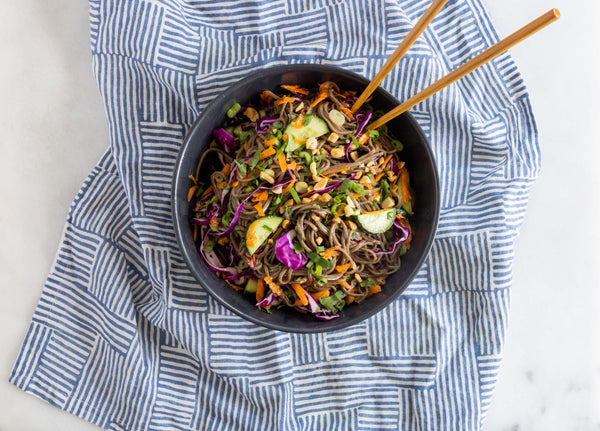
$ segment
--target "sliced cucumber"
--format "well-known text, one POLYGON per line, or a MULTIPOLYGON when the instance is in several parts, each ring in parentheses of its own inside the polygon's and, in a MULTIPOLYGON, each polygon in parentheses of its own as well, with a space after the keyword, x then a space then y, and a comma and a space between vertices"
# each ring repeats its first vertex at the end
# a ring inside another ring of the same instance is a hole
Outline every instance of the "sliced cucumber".
POLYGON ((255 298, 258 284, 257 280, 253 279, 249 279, 244 289, 244 295, 245 295, 251 298, 255 298))
POLYGON ((326 122, 316 115, 305 115, 302 127, 295 127, 293 120, 286 128, 284 132, 288 137, 288 142, 287 151, 291 152, 301 147, 306 140, 311 137, 317 138, 329 132, 329 129, 326 122))
POLYGON ((251 223, 248 228, 246 234, 246 246, 248 251, 251 255, 254 254, 267 239, 277 228, 283 220, 283 218, 275 216, 266 216, 258 219, 251 223))
POLYGON ((359 226, 367 232, 376 234, 385 232, 390 229, 394 221, 396 214, 396 208, 390 208, 369 212, 365 212, 355 217, 359 226))

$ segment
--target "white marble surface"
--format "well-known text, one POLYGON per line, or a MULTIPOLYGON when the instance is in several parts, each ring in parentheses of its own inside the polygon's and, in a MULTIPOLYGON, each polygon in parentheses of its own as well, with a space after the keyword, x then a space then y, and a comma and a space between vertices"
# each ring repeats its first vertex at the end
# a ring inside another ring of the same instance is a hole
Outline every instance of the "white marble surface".
MULTIPOLYGON (((600 340, 594 336, 600 327, 600 261, 598 220, 600 216, 600 176, 596 168, 600 159, 600 57, 598 49, 600 30, 595 21, 600 13, 600 4, 595 0, 493 0, 486 1, 498 30, 505 35, 553 6, 563 12, 562 20, 512 51, 528 85, 539 126, 544 169, 533 190, 527 216, 516 251, 510 328, 500 378, 486 425, 487 430, 600 430, 600 340)), ((87 1, 24 0, 17 2, 2 1, 0 17, 0 45, 3 61, 0 71, 2 129, 0 167, 0 295, 0 377, 0 431, 94 430, 98 428, 55 408, 9 385, 7 379, 55 253, 70 202, 108 143, 106 123, 92 73, 88 40, 87 1)))

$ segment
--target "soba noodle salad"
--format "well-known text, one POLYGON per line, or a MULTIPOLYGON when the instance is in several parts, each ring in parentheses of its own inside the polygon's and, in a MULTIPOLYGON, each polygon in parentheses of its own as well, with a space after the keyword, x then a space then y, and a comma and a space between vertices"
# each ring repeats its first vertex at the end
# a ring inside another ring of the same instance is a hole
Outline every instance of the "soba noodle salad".
POLYGON ((233 103, 221 127, 213 131, 214 140, 200 160, 188 196, 194 215, 192 223, 200 254, 208 266, 234 288, 250 298, 259 308, 268 312, 274 307, 289 307, 324 320, 336 319, 344 307, 382 291, 386 278, 400 268, 402 255, 410 248, 412 233, 409 218, 412 214, 413 198, 407 169, 400 157, 403 145, 389 134, 385 125, 376 130, 367 130, 368 123, 379 114, 367 105, 354 115, 349 108, 356 99, 354 92, 343 91, 333 82, 323 82, 318 88, 311 90, 295 85, 283 85, 280 94, 265 90, 256 104, 243 106, 233 103), (203 184, 200 180, 202 170, 208 169, 207 155, 212 159, 210 180, 203 184))

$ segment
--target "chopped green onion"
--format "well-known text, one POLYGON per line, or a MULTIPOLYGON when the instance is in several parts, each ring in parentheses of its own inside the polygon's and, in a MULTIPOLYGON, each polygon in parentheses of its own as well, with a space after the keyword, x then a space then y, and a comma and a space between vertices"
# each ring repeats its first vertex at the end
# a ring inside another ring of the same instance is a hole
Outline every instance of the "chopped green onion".
POLYGON ((292 197, 296 203, 296 204, 300 204, 302 203, 295 189, 292 186, 289 191, 292 197))
POLYGON ((398 140, 392 140, 391 145, 398 151, 402 151, 404 147, 403 146, 402 142, 398 140))
POLYGON ((369 137, 374 140, 377 140, 379 137, 379 132, 376 130, 369 130, 368 133, 369 137))
POLYGON ((239 103, 235 103, 227 112, 227 116, 230 118, 231 118, 235 117, 240 110, 241 109, 241 105, 239 103))
POLYGON ((243 176, 247 175, 247 168, 245 164, 243 163, 242 163, 236 159, 234 160, 240 172, 243 176))

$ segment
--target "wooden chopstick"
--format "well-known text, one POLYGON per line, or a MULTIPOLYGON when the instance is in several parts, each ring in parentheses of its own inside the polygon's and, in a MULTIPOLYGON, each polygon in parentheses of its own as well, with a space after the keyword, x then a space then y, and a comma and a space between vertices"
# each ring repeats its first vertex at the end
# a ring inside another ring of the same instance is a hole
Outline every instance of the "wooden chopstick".
POLYGON ((560 12, 556 9, 552 9, 546 13, 499 42, 442 78, 387 113, 366 127, 369 130, 376 129, 390 120, 400 115, 429 97, 496 57, 533 34, 555 21, 560 17, 560 12))
POLYGON ((448 0, 434 0, 434 1, 388 59, 350 109, 354 114, 358 110, 384 79, 414 43, 448 0))

